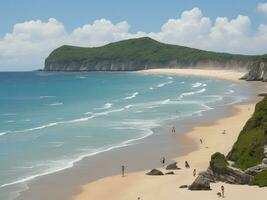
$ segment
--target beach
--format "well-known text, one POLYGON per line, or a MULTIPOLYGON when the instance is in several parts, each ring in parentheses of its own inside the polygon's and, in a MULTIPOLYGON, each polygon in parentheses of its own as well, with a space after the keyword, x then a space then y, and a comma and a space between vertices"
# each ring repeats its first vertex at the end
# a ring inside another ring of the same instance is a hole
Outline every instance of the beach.
MULTIPOLYGON (((183 169, 177 170, 174 175, 156 176, 148 176, 144 174, 151 169, 130 173, 126 172, 126 176, 122 178, 121 175, 110 176, 84 185, 79 194, 71 199, 75 200, 96 199, 100 200, 109 199, 119 200, 120 199, 147 199, 153 200, 162 199, 175 199, 179 198, 183 199, 187 198, 194 199, 212 199, 217 198, 216 193, 220 191, 220 186, 223 184, 225 187, 225 195, 227 199, 250 199, 255 198, 260 200, 266 198, 267 192, 266 188, 260 188, 253 186, 230 185, 224 183, 216 183, 211 185, 212 191, 199 191, 197 192, 179 188, 182 185, 190 185, 195 178, 193 176, 193 168, 199 172, 207 169, 211 155, 216 152, 220 152, 226 155, 231 149, 244 125, 253 113, 255 105, 260 99, 255 96, 252 101, 244 103, 232 105, 224 110, 230 110, 230 114, 226 111, 225 117, 207 122, 201 123, 195 126, 183 136, 183 141, 194 146, 190 151, 186 151, 180 156, 178 155, 175 159, 167 160, 167 165, 174 160, 178 162, 178 166, 183 169), (184 161, 188 161, 190 165, 190 169, 185 169, 184 165, 184 161), (221 134, 225 130, 227 134, 221 134), (199 143, 202 138, 203 144, 199 143)), ((222 79, 232 81, 237 81, 245 73, 222 70, 210 70, 159 69, 155 70, 149 70, 137 73, 152 74, 160 74, 184 76, 203 76, 218 79, 222 79)), ((264 91, 265 87, 264 83, 251 83, 257 92, 256 94, 264 91)), ((157 168, 165 172, 163 168, 157 168)))
POLYGON ((238 82, 241 77, 246 73, 244 70, 238 71, 227 70, 209 69, 151 69, 147 70, 143 70, 137 73, 140 73, 150 75, 169 75, 184 76, 188 76, 207 77, 216 79, 227 80, 237 82, 238 82))

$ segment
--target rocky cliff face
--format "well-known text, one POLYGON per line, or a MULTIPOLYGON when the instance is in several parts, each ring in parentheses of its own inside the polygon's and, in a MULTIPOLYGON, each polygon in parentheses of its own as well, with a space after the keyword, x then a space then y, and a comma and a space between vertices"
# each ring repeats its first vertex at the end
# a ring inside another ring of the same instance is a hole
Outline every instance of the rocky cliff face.
POLYGON ((249 71, 242 79, 249 81, 267 81, 267 62, 263 61, 257 61, 253 63, 249 66, 249 71))
POLYGON ((75 62, 57 63, 53 63, 45 64, 44 71, 135 71, 148 69, 167 68, 189 68, 212 69, 226 69, 243 70, 247 71, 254 62, 246 62, 234 60, 223 61, 209 60, 200 61, 196 63, 183 64, 177 60, 173 60, 162 62, 150 62, 142 61, 144 62, 128 61, 121 61, 105 60, 101 60, 97 62, 75 62))

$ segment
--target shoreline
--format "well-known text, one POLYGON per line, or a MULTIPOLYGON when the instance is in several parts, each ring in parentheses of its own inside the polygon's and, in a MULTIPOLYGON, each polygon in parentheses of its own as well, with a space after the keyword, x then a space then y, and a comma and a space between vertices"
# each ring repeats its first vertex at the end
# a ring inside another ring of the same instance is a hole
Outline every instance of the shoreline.
MULTIPOLYGON (((193 126, 191 129, 181 136, 180 140, 192 146, 192 149, 179 154, 179 156, 172 160, 178 161, 178 165, 183 170, 176 171, 174 175, 156 177, 144 175, 148 170, 130 173, 124 179, 119 175, 111 176, 83 185, 81 192, 72 198, 74 200, 97 199, 112 199, 116 200, 123 199, 137 199, 139 196, 142 199, 175 199, 179 197, 194 199, 214 199, 216 196, 216 191, 219 191, 220 183, 211 184, 212 189, 211 192, 195 192, 184 189, 179 189, 179 185, 190 184, 193 182, 192 170, 196 168, 197 172, 205 170, 208 166, 210 156, 217 151, 227 154, 231 149, 245 123, 253 113, 255 105, 261 98, 259 97, 252 97, 250 101, 245 103, 243 102, 229 106, 224 110, 228 110, 224 116, 218 119, 200 123, 193 126), (186 159, 190 164, 193 169, 189 170, 184 169, 182 164, 186 159), (227 134, 214 134, 214 132, 220 132, 227 129, 227 134), (204 141, 203 145, 198 144, 200 137, 204 141), (231 123, 238 120, 238 124, 234 125, 231 123), (220 142, 227 140, 226 144, 220 142)), ((145 74, 189 76, 203 76, 218 79, 228 80, 238 82, 240 77, 240 72, 234 72, 226 70, 221 70, 207 74, 207 70, 189 70, 161 69, 159 70, 150 70, 139 72, 145 74)), ((250 199, 256 195, 258 199, 265 199, 267 194, 267 190, 261 189, 255 186, 250 186, 230 185, 226 184, 227 191, 231 191, 230 199, 236 199, 241 198, 238 194, 242 189, 242 195, 242 199, 250 199)), ((258 93, 264 89, 264 83, 251 83, 258 93)), ((168 172, 161 168, 157 168, 164 172, 168 172)))
MULTIPOLYGON (((141 144, 131 145, 126 148, 115 149, 92 157, 87 157, 77 163, 71 168, 52 174, 41 177, 29 183, 29 190, 22 192, 20 196, 15 199, 23 199, 34 200, 37 198, 40 200, 46 199, 57 200, 70 199, 74 196, 82 192, 81 187, 83 185, 87 185, 88 183, 92 183, 97 180, 102 180, 103 178, 113 176, 120 173, 120 164, 126 160, 130 163, 131 167, 130 171, 134 173, 140 172, 152 167, 159 167, 159 163, 158 159, 163 151, 167 153, 164 155, 170 155, 169 158, 173 159, 180 155, 186 154, 193 151, 197 148, 197 142, 195 143, 189 138, 184 137, 186 133, 199 124, 199 118, 196 122, 192 122, 183 129, 178 137, 174 140, 168 136, 159 136, 156 132, 156 134, 142 140, 141 144), (188 145, 183 145, 181 150, 179 146, 181 142, 188 145), (49 183, 53 183, 53 188, 49 187, 49 183), (130 159, 128 155, 133 155, 130 159), (139 161, 140 159, 141 163, 134 163, 139 161), (91 172, 97 172, 92 175, 91 172), (162 140, 160 144, 158 140, 162 140), (149 156, 149 160, 145 158, 149 156), (108 161, 109 166, 106 166, 108 161), (158 144, 157 148, 154 147, 158 144)), ((234 112, 227 108, 228 111, 222 115, 211 114, 211 120, 215 116, 216 120, 222 118, 226 115, 232 115, 234 112)), ((158 132, 165 132, 169 133, 169 129, 165 127, 160 127, 158 132)), ((210 114, 205 114, 203 122, 212 121, 205 118, 210 114)), ((237 81, 239 75, 235 73, 235 79, 231 81, 237 81)), ((219 79, 230 80, 221 77, 219 79)), ((169 73, 165 75, 175 75, 169 73)), ((259 83, 260 86, 263 83, 259 83)))
POLYGON ((136 72, 138 73, 148 75, 166 75, 185 76, 189 76, 206 77, 214 79, 225 80, 231 81, 234 82, 240 82, 240 78, 245 75, 246 71, 236 71, 224 69, 220 70, 221 69, 149 69, 147 70, 143 70, 136 72))

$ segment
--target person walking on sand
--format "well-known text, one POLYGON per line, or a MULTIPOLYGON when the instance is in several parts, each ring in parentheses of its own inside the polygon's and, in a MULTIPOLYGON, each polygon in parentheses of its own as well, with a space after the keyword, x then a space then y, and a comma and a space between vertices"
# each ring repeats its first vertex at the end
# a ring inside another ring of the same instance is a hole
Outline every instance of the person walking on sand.
POLYGON ((226 196, 224 195, 225 193, 225 189, 223 185, 221 187, 221 194, 223 198, 226 196))
POLYGON ((200 137, 200 143, 203 144, 203 141, 200 137))
POLYGON ((164 156, 161 160, 161 162, 164 168, 165 164, 165 158, 164 156))
POLYGON ((186 168, 190 168, 190 166, 188 162, 189 161, 185 161, 185 166, 186 168))
POLYGON ((121 167, 122 177, 126 176, 125 175, 125 166, 123 164, 121 167))
POLYGON ((193 171, 193 175, 195 178, 196 174, 196 169, 194 169, 193 171))
POLYGON ((226 134, 226 130, 223 130, 222 134, 226 134))

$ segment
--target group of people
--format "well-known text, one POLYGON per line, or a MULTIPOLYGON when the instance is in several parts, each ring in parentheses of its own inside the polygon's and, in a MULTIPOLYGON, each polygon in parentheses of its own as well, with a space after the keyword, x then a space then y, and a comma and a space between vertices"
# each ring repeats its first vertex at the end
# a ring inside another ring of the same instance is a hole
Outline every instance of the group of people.
MULTIPOLYGON (((224 198, 225 196, 225 190, 223 184, 221 187, 221 192, 219 192, 217 193, 218 197, 220 197, 224 198)), ((125 177, 125 165, 122 165, 121 167, 122 177, 125 177)), ((164 167, 165 167, 165 163, 166 161, 165 157, 162 157, 161 162, 163 166, 164 167)), ((186 168, 190 168, 190 166, 188 162, 189 161, 185 161, 185 166, 186 168)), ((196 177, 197 172, 195 168, 193 171, 193 177, 196 177)), ((138 200, 140 200, 140 197, 138 197, 138 200)))
MULTIPOLYGON (((221 187, 221 192, 219 192, 216 194, 220 197, 223 197, 224 199, 225 194, 224 196, 225 190, 223 184, 221 187)), ((166 158, 164 157, 162 157, 160 161, 163 167, 165 167, 166 162, 166 158)), ((121 168, 122 177, 125 177, 125 165, 122 165, 121 168)), ((185 168, 190 168, 190 166, 188 162, 189 161, 185 161, 185 168)), ((176 131, 175 126, 174 128, 173 126, 171 131, 173 135, 174 133, 175 135, 176 131)), ((194 169, 193 172, 193 177, 196 177, 197 173, 196 169, 194 169)), ((223 130, 222 134, 226 134, 226 130, 223 130)), ((203 140, 201 137, 200 142, 202 144, 203 144, 203 140)), ((140 197, 138 197, 138 200, 140 200, 140 197)))

